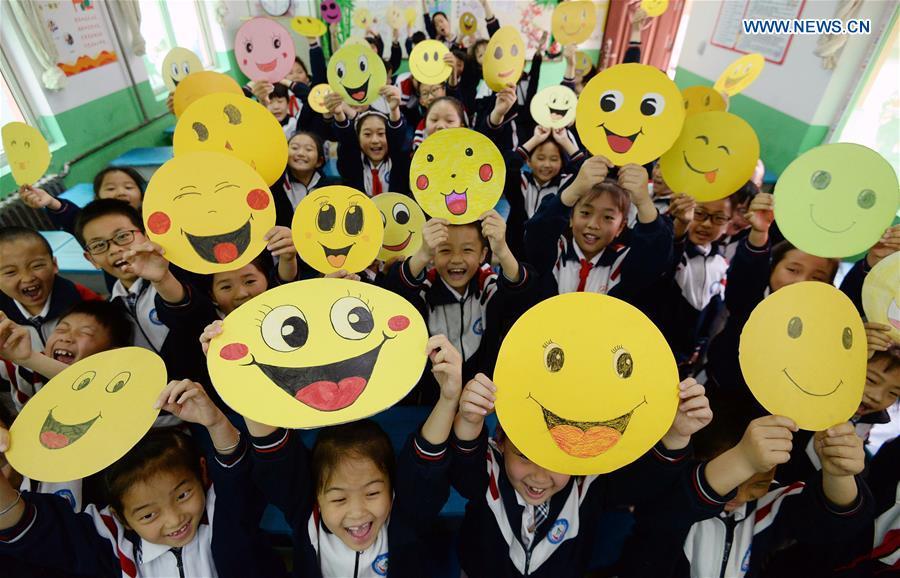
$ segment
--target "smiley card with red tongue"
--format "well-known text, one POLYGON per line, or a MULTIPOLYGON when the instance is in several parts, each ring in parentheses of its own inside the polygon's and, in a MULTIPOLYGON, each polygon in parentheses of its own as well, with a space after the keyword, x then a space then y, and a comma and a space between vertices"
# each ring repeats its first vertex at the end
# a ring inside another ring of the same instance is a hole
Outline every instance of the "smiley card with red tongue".
POLYGON ((673 355, 661 333, 645 315, 628 303, 602 294, 581 292, 563 294, 544 301, 527 311, 514 325, 502 343, 494 374, 497 416, 506 435, 529 460, 553 472, 576 475, 609 473, 636 460, 659 441, 673 422, 678 404, 678 373, 673 355))
POLYGON ((4 454, 14 469, 32 479, 48 482, 62 482, 80 479, 96 473, 116 461, 135 445, 154 423, 159 411, 152 406, 167 383, 165 364, 159 356, 145 348, 125 347, 98 353, 78 361, 61 372, 40 389, 28 402, 10 428, 10 449, 4 454))
POLYGON ((234 53, 240 70, 252 80, 277 83, 290 73, 295 60, 295 47, 291 34, 276 21, 260 17, 255 17, 244 23, 237 31, 234 41, 234 53))
POLYGON ((146 190, 142 211, 147 237, 165 249, 165 257, 178 266, 197 273, 208 274, 239 269, 253 260, 265 249, 267 243, 264 237, 275 224, 275 211, 273 198, 266 184, 256 171, 233 156, 217 152, 196 151, 181 154, 168 161, 155 172, 146 190))
POLYGON ((358 420, 385 410, 403 398, 420 379, 425 363, 428 334, 423 318, 410 303, 398 295, 370 284, 343 279, 321 278, 296 282, 271 289, 243 304, 225 318, 223 332, 211 341, 207 358, 209 373, 218 392, 228 405, 249 419, 272 426, 291 428, 315 428, 358 420))

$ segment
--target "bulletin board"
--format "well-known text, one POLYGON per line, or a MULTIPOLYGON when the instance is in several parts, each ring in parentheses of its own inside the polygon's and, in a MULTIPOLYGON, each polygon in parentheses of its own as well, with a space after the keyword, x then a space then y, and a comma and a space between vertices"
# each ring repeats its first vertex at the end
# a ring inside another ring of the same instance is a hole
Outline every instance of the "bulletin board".
POLYGON ((87 0, 64 0, 37 3, 41 16, 41 20, 48 31, 56 47, 59 59, 56 65, 69 77, 116 61, 117 57, 112 40, 109 36, 103 13, 105 6, 95 1, 87 0))
POLYGON ((747 35, 743 34, 742 20, 747 19, 773 20, 782 19, 790 20, 799 18, 807 0, 724 0, 719 3, 719 11, 710 41, 712 45, 744 54, 759 53, 768 61, 774 64, 783 64, 794 35, 780 34, 769 34, 747 35))

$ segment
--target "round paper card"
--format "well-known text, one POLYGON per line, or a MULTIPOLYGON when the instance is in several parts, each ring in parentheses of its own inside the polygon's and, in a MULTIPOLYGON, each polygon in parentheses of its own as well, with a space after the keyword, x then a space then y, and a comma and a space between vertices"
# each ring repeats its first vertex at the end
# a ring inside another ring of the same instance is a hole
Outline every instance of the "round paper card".
POLYGON ((257 17, 246 22, 237 30, 234 40, 234 55, 240 69, 251 80, 277 83, 290 73, 296 56, 292 35, 280 24, 272 19, 257 17))
POLYGON ((556 85, 544 88, 533 97, 530 107, 531 115, 539 125, 548 128, 555 129, 568 127, 575 121, 576 109, 578 97, 572 90, 565 86, 556 85))
POLYGON ((895 343, 900 343, 900 252, 895 252, 878 262, 866 276, 862 290, 862 303, 868 321, 879 323, 891 326, 890 334, 895 343))
POLYGON ((229 76, 218 72, 202 71, 192 72, 178 83, 173 96, 173 110, 177 119, 195 100, 207 95, 221 92, 234 94, 244 99, 243 92, 235 80, 229 76))
POLYGON ((731 63, 722 73, 716 81, 714 85, 714 89, 729 96, 733 96, 741 92, 750 86, 761 73, 765 65, 765 59, 761 54, 757 53, 743 55, 731 63))
POLYGON ((409 67, 414 78, 421 83, 432 85, 443 83, 450 75, 453 69, 444 62, 443 58, 448 53, 448 49, 442 42, 435 40, 427 40, 417 43, 409 57, 409 67))
POLYGON ((678 405, 678 373, 673 355, 661 333, 645 315, 628 303, 602 294, 581 292, 563 294, 544 301, 527 311, 514 325, 502 343, 494 375, 497 391, 496 409, 499 421, 509 438, 528 459, 551 471, 574 475, 607 473, 631 463, 653 447, 672 425, 678 405))
POLYGON ((202 64, 198 56, 193 52, 188 49, 181 47, 173 47, 166 55, 162 64, 161 74, 165 84, 169 91, 174 91, 179 83, 190 74, 196 72, 204 70, 202 64))
POLYGON ((727 103, 722 95, 711 87, 698 85, 685 88, 681 91, 683 98, 686 117, 702 112, 719 111, 727 111, 727 103))
POLYGON ((35 128, 20 122, 11 122, 4 125, 1 130, 3 147, 16 184, 23 185, 32 185, 43 176, 50 164, 51 156, 48 144, 42 134, 35 128))
POLYGON ((428 332, 422 317, 410 303, 398 295, 370 284, 343 279, 322 278, 296 282, 271 289, 243 304, 225 318, 223 332, 211 341, 208 356, 209 375, 222 399, 237 412, 257 422, 287 428, 315 428, 358 420, 385 410, 403 398, 420 379, 425 363, 428 332))
POLYGON ((340 95, 346 103, 355 106, 371 104, 379 98, 379 90, 387 82, 387 75, 383 60, 371 49, 364 39, 361 44, 346 44, 334 53, 328 62, 327 73, 328 82, 332 90, 340 95))
POLYGON ((373 201, 381 213, 383 222, 385 226, 382 244, 377 257, 384 262, 399 259, 405 259, 418 251, 422 243, 422 232, 425 222, 425 216, 421 209, 414 199, 402 194, 388 192, 373 197, 373 201))
POLYGON ((130 450, 151 427, 160 411, 152 406, 167 384, 166 369, 161 358, 149 350, 138 347, 125 347, 98 353, 81 360, 65 369, 40 389, 28 402, 10 428, 11 448, 4 454, 15 469, 29 478, 47 482, 62 482, 80 479, 93 474, 112 464, 130 450))
POLYGON ((866 379, 867 342, 862 322, 854 304, 840 291, 829 284, 818 282, 800 282, 783 287, 766 297, 753 311, 741 334, 739 357, 743 376, 754 396, 768 412, 792 418, 802 429, 820 431, 847 420, 854 415, 860 404, 866 379))
POLYGON ((525 45, 519 30, 513 26, 504 26, 492 35, 485 52, 483 62, 483 78, 490 89, 496 92, 500 91, 510 85, 516 85, 524 69, 525 59, 525 45))
POLYGON ((578 44, 586 40, 590 37, 597 25, 597 7, 592 0, 569 0, 558 3, 553 12, 551 23, 551 30, 555 40, 564 45, 571 44, 578 44))

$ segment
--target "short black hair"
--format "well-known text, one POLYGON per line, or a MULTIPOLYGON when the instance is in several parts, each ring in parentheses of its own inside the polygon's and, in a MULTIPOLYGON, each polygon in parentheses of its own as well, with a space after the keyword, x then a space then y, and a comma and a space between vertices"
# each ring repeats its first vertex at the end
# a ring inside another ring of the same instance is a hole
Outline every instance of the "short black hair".
POLYGON ((83 232, 85 227, 92 221, 107 215, 120 215, 128 218, 134 227, 144 233, 144 227, 141 216, 136 209, 124 201, 116 199, 98 199, 89 203, 83 208, 76 221, 75 230, 75 237, 84 248, 86 244, 83 232))
POLYGON ((290 139, 288 139, 288 145, 290 146, 291 141, 296 137, 301 136, 305 136, 311 139, 315 144, 319 161, 321 161, 323 166, 326 160, 325 155, 324 142, 321 136, 317 132, 302 130, 298 130, 291 135, 290 139))
POLYGON ((42 245, 50 256, 53 256, 52 248, 46 238, 37 231, 30 228, 18 226, 7 226, 0 228, 0 244, 7 243, 12 243, 18 241, 31 241, 36 242, 42 245))
POLYGON ((98 200, 103 181, 106 175, 113 172, 121 172, 129 176, 137 185, 141 192, 141 197, 145 193, 147 184, 144 178, 136 169, 128 166, 108 166, 97 173, 94 178, 93 182, 94 198, 98 200))
POLYGON ((432 23, 437 16, 442 16, 449 21, 449 19, 446 13, 442 11, 434 11, 431 17, 432 21, 432 23))
POLYGON ((295 63, 300 65, 301 67, 308 76, 309 72, 307 67, 303 60, 298 56, 295 56, 295 63))
POLYGON ((282 84, 278 83, 273 86, 273 89, 269 96, 271 98, 278 98, 289 99, 290 94, 288 88, 282 84))
POLYGON ((111 349, 129 346, 133 344, 133 334, 131 322, 121 308, 112 302, 99 300, 84 300, 72 306, 60 317, 61 322, 67 316, 75 314, 83 314, 93 318, 109 332, 111 349))
POLYGON ((393 491, 396 458, 390 439, 381 427, 372 420, 365 419, 340 425, 323 428, 318 435, 311 453, 311 467, 314 478, 313 490, 317 494, 324 491, 333 472, 344 460, 370 459, 382 473, 388 477, 393 491))
POLYGON ((424 32, 420 30, 418 30, 412 34, 411 41, 413 46, 427 39, 427 38, 424 32))
POLYGON ((383 57, 384 47, 384 42, 380 35, 376 34, 370 34, 365 36, 365 40, 371 45, 373 50, 379 57, 383 57))

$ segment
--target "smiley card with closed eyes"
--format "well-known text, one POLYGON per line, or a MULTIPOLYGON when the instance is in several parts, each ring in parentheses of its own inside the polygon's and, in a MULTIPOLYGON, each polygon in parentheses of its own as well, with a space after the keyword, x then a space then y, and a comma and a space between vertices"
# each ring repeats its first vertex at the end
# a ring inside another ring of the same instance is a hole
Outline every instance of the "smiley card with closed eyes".
POLYGON ((257 257, 266 247, 265 235, 275 224, 275 208, 271 193, 259 174, 243 162, 223 153, 204 151, 196 151, 181 154, 168 161, 155 172, 146 190, 142 212, 148 238, 165 249, 165 257, 178 266, 197 273, 208 274, 239 269, 257 257))
POLYGON ((240 70, 252 80, 276 83, 283 79, 291 71, 296 55, 292 35, 276 21, 260 17, 255 17, 244 23, 237 31, 234 41, 234 53, 240 70))
POLYGON ((856 411, 861 401, 866 377, 867 344, 865 331, 860 316, 850 299, 832 285, 820 282, 807 281, 788 285, 770 294, 754 309, 741 334, 739 356, 742 374, 754 396, 767 411, 793 419, 801 429, 820 431, 848 420, 856 411))
POLYGON ((381 246, 384 234, 384 223, 378 209, 371 199, 361 192, 350 187, 336 185, 319 188, 310 193, 298 204, 292 220, 292 238, 301 258, 319 272, 327 274, 342 270, 355 273, 367 268, 376 258, 381 246))
POLYGON ((3 147, 16 184, 20 185, 32 185, 42 177, 49 166, 51 157, 48 143, 40 132, 35 128, 20 122, 11 122, 4 125, 1 130, 3 147))
POLYGON ((519 30, 512 26, 503 26, 492 36, 487 46, 483 60, 483 78, 490 89, 497 92, 505 88, 510 84, 515 85, 518 81, 524 69, 525 57, 525 45, 519 30))
POLYGON ((48 482, 62 482, 84 478, 101 470, 120 458, 137 443, 153 424, 160 411, 152 406, 167 383, 165 364, 160 357, 147 349, 138 347, 124 347, 95 354, 81 360, 66 368, 46 384, 28 402, 10 428, 10 448, 5 455, 12 466, 20 473, 33 479, 48 482))
POLYGON ((344 101, 355 106, 371 104, 379 98, 379 89, 387 82, 387 76, 383 61, 363 40, 362 44, 347 44, 334 53, 329 61, 327 71, 328 82, 334 92, 340 94, 344 101))

